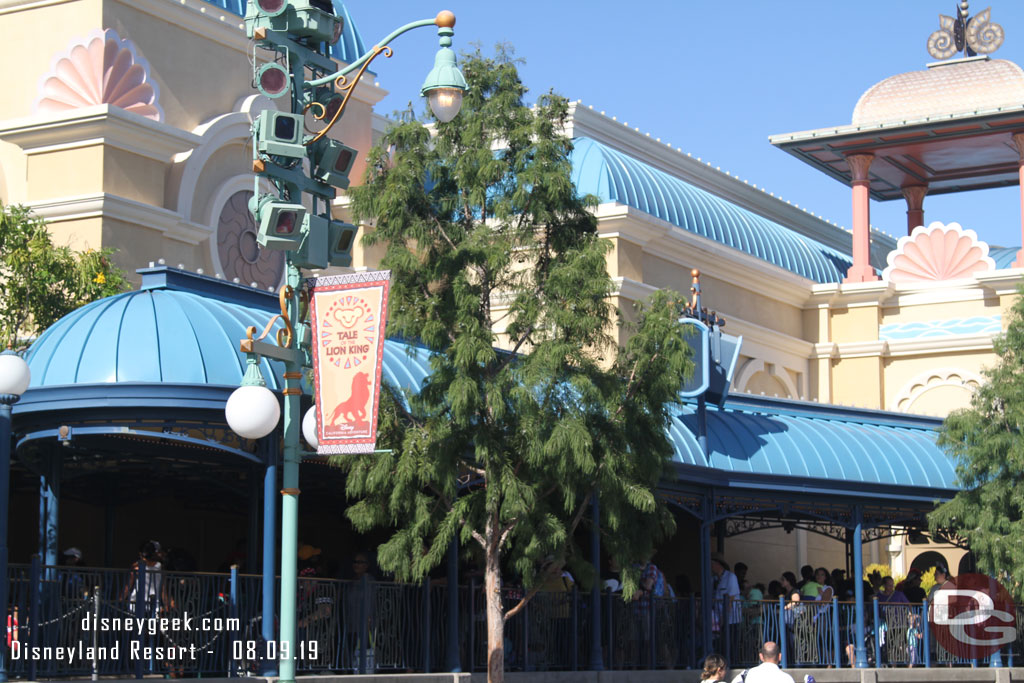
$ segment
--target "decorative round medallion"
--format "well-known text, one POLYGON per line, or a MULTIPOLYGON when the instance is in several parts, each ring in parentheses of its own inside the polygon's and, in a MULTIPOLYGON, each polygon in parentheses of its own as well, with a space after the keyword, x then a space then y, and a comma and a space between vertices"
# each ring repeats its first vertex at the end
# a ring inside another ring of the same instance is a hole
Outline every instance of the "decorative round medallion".
POLYGON ((232 280, 237 277, 241 283, 247 285, 254 282, 262 288, 277 287, 281 282, 284 271, 284 252, 261 249, 257 241, 257 229, 252 215, 248 208, 248 202, 252 195, 251 191, 246 190, 233 193, 221 210, 217 225, 217 252, 225 279, 232 280))

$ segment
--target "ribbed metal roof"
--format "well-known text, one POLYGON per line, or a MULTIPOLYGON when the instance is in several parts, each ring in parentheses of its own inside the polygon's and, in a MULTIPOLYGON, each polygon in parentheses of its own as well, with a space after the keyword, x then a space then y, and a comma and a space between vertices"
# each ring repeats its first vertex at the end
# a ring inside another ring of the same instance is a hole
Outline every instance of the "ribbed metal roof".
MULTIPOLYGON (((331 57, 347 63, 350 63, 366 52, 364 44, 360 34, 345 5, 339 0, 333 0, 334 7, 336 16, 341 17, 344 21, 343 32, 337 43, 331 46, 331 57)), ((237 15, 244 17, 246 12, 247 0, 204 0, 210 4, 237 15)))
POLYGON ((842 408, 822 409, 818 414, 810 407, 803 412, 772 406, 766 401, 764 406, 741 406, 707 410, 707 427, 710 456, 706 457, 696 441, 696 405, 685 405, 680 415, 673 420, 670 432, 676 462, 730 473, 779 476, 833 482, 956 490, 954 462, 935 444, 936 434, 932 424, 916 424, 907 416, 859 411, 855 414, 845 414, 842 408))
MULTIPOLYGON (((27 352, 32 387, 115 383, 240 385, 245 368, 245 355, 238 349, 249 325, 256 326, 260 334, 278 308, 277 295, 167 267, 144 269, 142 289, 102 299, 75 310, 47 329, 27 352)), ((417 391, 430 371, 428 354, 423 348, 393 340, 386 340, 382 376, 400 387, 417 391)), ((270 390, 283 390, 283 364, 265 359, 260 367, 270 390)), ((272 339, 283 324, 278 320, 267 337, 272 339)))
POLYGON ((580 137, 575 139, 570 159, 573 167, 572 179, 580 193, 596 195, 603 202, 619 202, 653 215, 683 229, 739 250, 819 283, 840 282, 851 264, 850 257, 787 228, 590 138, 580 137))
POLYGON ((1012 264, 1021 248, 1019 247, 989 247, 988 256, 994 260, 996 270, 1011 268, 1012 264))

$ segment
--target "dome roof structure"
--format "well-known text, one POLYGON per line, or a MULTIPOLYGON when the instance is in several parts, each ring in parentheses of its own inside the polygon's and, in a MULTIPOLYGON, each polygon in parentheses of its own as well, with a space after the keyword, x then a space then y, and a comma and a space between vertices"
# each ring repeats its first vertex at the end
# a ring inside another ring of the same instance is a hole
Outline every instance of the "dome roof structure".
MULTIPOLYGON (((248 326, 256 326, 258 336, 280 308, 276 294, 164 266, 140 270, 144 278, 141 289, 101 299, 75 310, 45 330, 25 355, 31 371, 30 388, 75 385, 126 383, 240 386, 247 362, 239 347, 248 326)), ((402 389, 418 391, 430 371, 428 351, 418 346, 394 340, 385 340, 383 377, 402 389)), ((284 387, 282 362, 262 360, 261 371, 269 389, 280 392, 284 387)), ((270 329, 269 340, 284 326, 279 318, 270 329)))
POLYGON ((961 113, 996 111, 1002 108, 1018 108, 1024 105, 1024 71, 1015 63, 1005 60, 993 60, 983 56, 935 64, 926 70, 899 74, 888 78, 869 88, 860 98, 853 112, 852 123, 858 125, 910 121, 928 118, 935 119, 961 113))
MULTIPOLYGON (((367 51, 360 34, 345 5, 339 0, 332 0, 336 16, 342 19, 344 23, 342 35, 337 42, 331 46, 330 57, 346 63, 351 63, 367 51)), ((244 17, 246 12, 247 0, 204 0, 210 4, 237 15, 244 17)))

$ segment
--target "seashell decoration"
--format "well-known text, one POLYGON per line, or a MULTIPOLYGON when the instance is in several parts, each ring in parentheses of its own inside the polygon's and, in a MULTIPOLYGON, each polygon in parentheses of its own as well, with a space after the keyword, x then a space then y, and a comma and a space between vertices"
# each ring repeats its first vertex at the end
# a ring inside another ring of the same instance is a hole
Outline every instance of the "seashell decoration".
POLYGON ((113 28, 100 31, 95 31, 81 41, 72 45, 66 53, 57 56, 51 69, 43 78, 35 108, 38 114, 56 114, 69 110, 101 104, 109 104, 159 122, 164 114, 158 104, 158 88, 149 77, 149 65, 137 54, 131 41, 121 39, 113 28))
POLYGON ((900 238, 896 249, 889 253, 887 260, 889 266, 883 271, 882 278, 894 283, 949 280, 969 277, 977 273, 995 270, 995 263, 988 255, 988 244, 979 240, 973 230, 965 230, 957 223, 944 224, 936 221, 927 226, 917 226, 910 235, 900 238))

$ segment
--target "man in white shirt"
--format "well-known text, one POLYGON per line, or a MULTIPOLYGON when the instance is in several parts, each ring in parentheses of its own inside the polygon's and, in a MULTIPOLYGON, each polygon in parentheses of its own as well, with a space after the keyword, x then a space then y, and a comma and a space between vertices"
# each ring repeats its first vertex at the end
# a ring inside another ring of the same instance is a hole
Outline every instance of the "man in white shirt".
POLYGON ((711 569, 715 579, 714 595, 714 614, 720 629, 724 633, 728 628, 728 644, 722 642, 722 649, 729 660, 732 651, 738 646, 739 628, 742 617, 742 608, 739 585, 736 575, 731 572, 723 556, 716 552, 711 555, 711 569))
POLYGON ((746 683, 795 683, 793 678, 779 668, 781 652, 778 644, 772 641, 766 641, 759 651, 760 665, 746 671, 735 678, 732 683, 742 682, 746 683))

